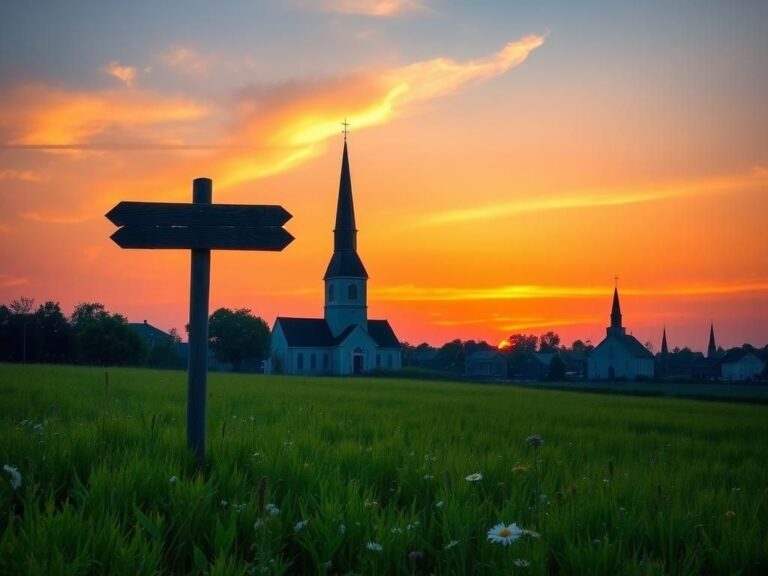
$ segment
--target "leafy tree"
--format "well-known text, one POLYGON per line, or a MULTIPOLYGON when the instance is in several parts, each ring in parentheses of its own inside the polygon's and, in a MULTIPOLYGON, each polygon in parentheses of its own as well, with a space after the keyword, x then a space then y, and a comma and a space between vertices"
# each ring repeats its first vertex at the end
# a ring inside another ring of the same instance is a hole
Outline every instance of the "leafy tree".
POLYGON ((465 360, 465 353, 463 344, 460 339, 456 339, 446 343, 438 350, 438 359, 443 369, 460 373, 464 372, 465 360))
POLYGON ((5 305, 0 305, 0 361, 12 361, 13 359, 12 348, 13 344, 11 332, 11 322, 12 314, 10 308, 5 305))
POLYGON ((239 372, 243 361, 247 359, 263 360, 268 357, 269 351, 270 331, 268 326, 262 319, 251 314, 251 310, 243 308, 233 311, 227 308, 220 308, 209 317, 209 338, 210 346, 218 361, 231 363, 235 372, 239 372))
POLYGON ((160 337, 155 340, 147 356, 147 365, 159 368, 183 368, 185 363, 178 350, 181 339, 176 329, 172 329, 167 337, 160 337))
POLYGON ((130 328, 126 319, 118 314, 109 314, 101 303, 83 303, 76 306, 72 316, 72 327, 74 343, 75 361, 85 364, 116 365, 141 364, 145 360, 147 353, 146 344, 139 334, 130 328))
POLYGON ((71 327, 62 312, 58 302, 48 301, 39 307, 34 316, 34 347, 35 353, 34 360, 40 362, 52 362, 61 363, 70 361, 72 354, 72 342, 71 327))
POLYGON ((20 297, 19 299, 12 301, 9 307, 11 314, 9 325, 9 329, 12 346, 12 356, 14 361, 27 362, 32 355, 30 353, 30 334, 32 330, 33 321, 32 312, 34 304, 34 299, 25 297, 20 297))
POLYGON ((560 339, 559 335, 552 331, 548 331, 547 333, 543 334, 539 337, 539 351, 544 353, 555 352, 560 344, 560 339))
POLYGON ((562 381, 565 377, 566 369, 566 365, 562 358, 561 358, 559 354, 555 354, 552 358, 549 363, 548 370, 548 380, 553 381, 562 381))

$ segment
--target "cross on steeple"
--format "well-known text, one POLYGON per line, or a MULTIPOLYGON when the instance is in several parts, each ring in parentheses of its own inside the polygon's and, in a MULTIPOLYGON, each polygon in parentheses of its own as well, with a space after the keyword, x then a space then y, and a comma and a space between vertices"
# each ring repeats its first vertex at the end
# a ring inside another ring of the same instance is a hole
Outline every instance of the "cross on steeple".
POLYGON ((345 120, 341 123, 343 127, 342 132, 344 136, 344 140, 346 143, 348 132, 349 134, 349 129, 348 129, 350 125, 347 121, 345 116, 345 120))
POLYGON ((614 277, 615 283, 615 288, 617 288, 618 282, 619 277, 617 276, 614 277))

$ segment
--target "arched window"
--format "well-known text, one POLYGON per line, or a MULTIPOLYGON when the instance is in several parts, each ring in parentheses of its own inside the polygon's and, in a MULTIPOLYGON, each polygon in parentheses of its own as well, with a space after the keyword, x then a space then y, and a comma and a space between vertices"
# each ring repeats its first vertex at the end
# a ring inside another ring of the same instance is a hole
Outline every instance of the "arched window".
POLYGON ((334 285, 330 284, 328 288, 328 301, 333 303, 334 299, 334 285))
POLYGON ((350 284, 348 287, 348 299, 351 300, 356 300, 358 296, 357 284, 350 284))

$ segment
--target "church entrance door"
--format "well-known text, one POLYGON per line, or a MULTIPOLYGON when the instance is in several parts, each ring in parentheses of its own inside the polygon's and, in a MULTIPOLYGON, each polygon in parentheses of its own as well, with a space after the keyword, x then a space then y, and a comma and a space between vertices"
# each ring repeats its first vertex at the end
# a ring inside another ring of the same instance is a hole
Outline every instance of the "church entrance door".
POLYGON ((358 351, 357 348, 353 354, 353 374, 363 374, 363 356, 362 351, 358 351))

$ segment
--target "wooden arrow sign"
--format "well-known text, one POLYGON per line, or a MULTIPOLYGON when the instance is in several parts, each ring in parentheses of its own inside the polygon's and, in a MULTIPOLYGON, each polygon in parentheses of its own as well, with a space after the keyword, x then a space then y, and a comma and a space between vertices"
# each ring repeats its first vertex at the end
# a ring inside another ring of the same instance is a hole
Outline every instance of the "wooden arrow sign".
POLYGON ((110 237, 122 248, 157 249, 190 249, 191 255, 188 389, 187 420, 187 442, 202 465, 205 456, 206 400, 208 348, 208 319, 210 276, 210 251, 214 249, 280 251, 292 241, 294 237, 281 227, 292 217, 282 206, 212 205, 212 181, 206 178, 197 178, 193 184, 193 204, 138 202, 120 202, 106 216, 111 222, 122 227, 110 237))
POLYGON ((283 226, 292 216, 282 206, 276 205, 191 204, 181 203, 142 202, 122 201, 105 215, 111 222, 118 226, 243 226, 247 227, 260 226, 283 226))
POLYGON ((195 226, 136 226, 128 225, 117 230, 110 238, 122 248, 137 249, 183 249, 282 251, 294 238, 283 227, 195 226))

